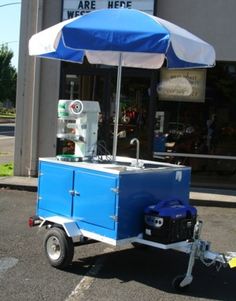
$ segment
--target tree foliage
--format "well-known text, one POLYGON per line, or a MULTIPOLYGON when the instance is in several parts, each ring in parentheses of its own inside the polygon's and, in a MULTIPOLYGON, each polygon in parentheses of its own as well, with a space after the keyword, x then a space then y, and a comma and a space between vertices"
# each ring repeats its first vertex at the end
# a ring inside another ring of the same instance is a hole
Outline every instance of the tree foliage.
POLYGON ((6 45, 2 45, 0 48, 0 102, 3 102, 7 100, 13 101, 11 102, 15 104, 16 92, 16 84, 17 74, 16 70, 11 64, 11 60, 13 57, 13 53, 11 50, 10 51, 6 45))

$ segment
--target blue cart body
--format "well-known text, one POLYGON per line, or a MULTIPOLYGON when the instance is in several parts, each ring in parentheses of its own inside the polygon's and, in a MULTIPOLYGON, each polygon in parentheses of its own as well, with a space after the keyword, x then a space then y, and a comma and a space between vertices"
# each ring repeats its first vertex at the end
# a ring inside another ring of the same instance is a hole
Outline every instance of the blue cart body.
POLYGON ((54 216, 60 216, 69 218, 75 221, 79 229, 91 233, 116 241, 135 237, 143 231, 144 210, 148 206, 163 200, 179 199, 186 205, 189 201, 190 168, 186 167, 167 164, 156 165, 156 168, 130 169, 126 170, 115 166, 105 165, 95 163, 91 164, 84 162, 73 163, 67 162, 59 162, 53 159, 41 159, 39 163, 39 173, 38 198, 36 214, 44 219, 54 216))

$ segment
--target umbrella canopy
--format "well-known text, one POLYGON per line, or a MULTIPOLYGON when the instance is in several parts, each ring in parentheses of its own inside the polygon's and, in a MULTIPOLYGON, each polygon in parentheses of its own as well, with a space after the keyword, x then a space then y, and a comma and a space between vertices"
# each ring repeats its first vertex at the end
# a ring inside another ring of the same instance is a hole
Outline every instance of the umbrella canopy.
POLYGON ((168 68, 193 68, 212 67, 215 63, 215 52, 213 47, 189 32, 167 21, 157 17, 152 16, 138 10, 121 8, 122 9, 106 9, 94 11, 85 15, 64 21, 57 24, 32 36, 29 42, 29 54, 49 58, 82 63, 85 55, 91 64, 101 64, 118 66, 116 101, 116 110, 114 128, 113 153, 113 159, 115 159, 117 146, 118 122, 119 114, 121 76, 121 70, 122 66, 139 68, 156 69, 161 68, 166 59, 168 68))
POLYGON ((119 65, 119 53, 122 52, 122 66, 155 69, 161 67, 166 59, 168 68, 183 68, 206 67, 212 67, 215 62, 215 53, 213 47, 189 32, 167 21, 157 17, 152 16, 137 10, 120 8, 122 9, 106 9, 94 11, 88 14, 61 22, 32 36, 29 42, 29 54, 75 62, 82 62, 85 54, 89 62, 93 64, 119 65))

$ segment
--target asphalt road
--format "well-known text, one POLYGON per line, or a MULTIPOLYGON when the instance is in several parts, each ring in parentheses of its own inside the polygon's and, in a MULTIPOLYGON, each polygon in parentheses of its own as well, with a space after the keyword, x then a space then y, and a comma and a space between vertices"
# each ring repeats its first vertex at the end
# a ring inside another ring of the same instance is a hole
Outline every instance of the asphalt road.
POLYGON ((14 155, 14 145, 15 139, 14 135, 15 125, 10 123, 8 124, 0 124, 0 164, 8 163, 13 161, 14 155))
MULTIPOLYGON (((236 269, 223 268, 218 272, 212 267, 208 268, 197 262, 194 269, 194 280, 188 292, 183 294, 176 294, 171 285, 172 280, 176 275, 186 273, 187 255, 172 251, 164 251, 150 248, 146 249, 136 249, 129 245, 116 249, 101 243, 93 243, 77 247, 72 265, 66 270, 62 271, 50 267, 44 255, 43 248, 43 238, 46 230, 35 228, 28 228, 27 223, 28 217, 34 213, 36 194, 31 192, 1 189, 0 195, 0 301, 25 301, 30 300, 71 301, 75 300, 80 301, 116 300, 123 301, 178 300, 219 300, 236 301, 236 269)), ((198 207, 199 216, 204 222, 202 239, 211 240, 213 251, 236 251, 236 225, 235 221, 236 209, 231 208, 198 207)))

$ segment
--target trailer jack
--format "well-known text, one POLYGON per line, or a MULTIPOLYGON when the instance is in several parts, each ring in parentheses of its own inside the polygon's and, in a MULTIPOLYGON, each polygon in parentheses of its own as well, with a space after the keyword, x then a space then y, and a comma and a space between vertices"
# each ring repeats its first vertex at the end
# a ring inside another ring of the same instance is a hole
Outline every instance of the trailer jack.
MULTIPOLYGON (((210 251, 210 242, 200 240, 200 236, 203 223, 201 221, 197 221, 194 229, 193 240, 190 249, 187 271, 185 275, 180 275, 175 278, 172 283, 175 289, 181 291, 186 290, 192 282, 193 278, 192 273, 196 258, 199 259, 204 265, 208 267, 214 265, 216 266, 216 270, 219 271, 221 267, 228 267, 232 268, 236 267, 236 252, 229 252, 225 254, 217 253, 210 251)), ((182 251, 188 251, 183 249, 182 251)))
POLYGON ((131 243, 135 243, 147 245, 165 250, 169 249, 189 254, 188 266, 187 269, 186 274, 177 276, 173 279, 172 284, 175 289, 179 291, 185 291, 189 287, 193 280, 193 276, 192 273, 196 258, 198 259, 207 267, 215 265, 217 272, 223 267, 228 267, 232 268, 236 267, 236 252, 228 252, 225 254, 214 252, 210 250, 210 242, 202 240, 200 238, 201 231, 203 223, 202 221, 197 221, 194 228, 193 237, 191 240, 183 241, 178 242, 169 244, 164 244, 144 239, 142 233, 137 236, 131 243))

